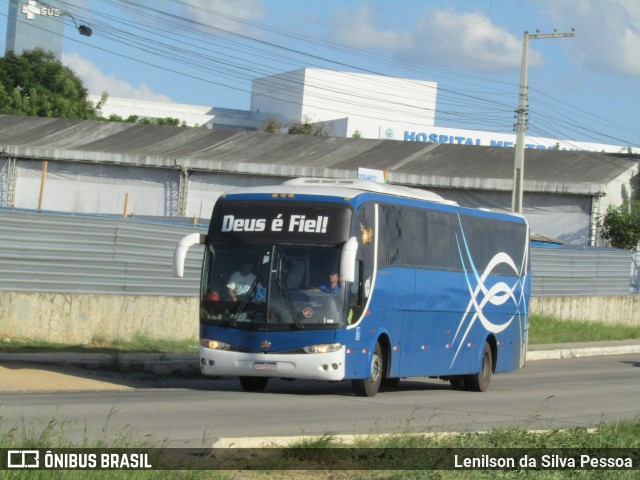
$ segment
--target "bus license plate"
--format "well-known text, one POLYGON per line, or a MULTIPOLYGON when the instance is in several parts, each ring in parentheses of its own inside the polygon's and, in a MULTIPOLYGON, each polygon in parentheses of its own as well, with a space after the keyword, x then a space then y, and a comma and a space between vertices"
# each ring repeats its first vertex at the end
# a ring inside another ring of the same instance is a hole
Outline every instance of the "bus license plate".
POLYGON ((277 369, 277 362, 254 362, 254 369, 258 370, 269 371, 276 371, 277 369))

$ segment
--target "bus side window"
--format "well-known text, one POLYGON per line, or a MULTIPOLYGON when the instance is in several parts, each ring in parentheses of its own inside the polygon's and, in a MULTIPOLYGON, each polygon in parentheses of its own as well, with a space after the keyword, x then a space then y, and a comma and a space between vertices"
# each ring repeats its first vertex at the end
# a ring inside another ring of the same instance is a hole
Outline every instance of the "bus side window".
POLYGON ((349 301, 348 324, 356 323, 360 318, 363 312, 364 305, 363 278, 363 260, 356 260, 355 278, 353 282, 349 284, 349 288, 350 294, 349 301))

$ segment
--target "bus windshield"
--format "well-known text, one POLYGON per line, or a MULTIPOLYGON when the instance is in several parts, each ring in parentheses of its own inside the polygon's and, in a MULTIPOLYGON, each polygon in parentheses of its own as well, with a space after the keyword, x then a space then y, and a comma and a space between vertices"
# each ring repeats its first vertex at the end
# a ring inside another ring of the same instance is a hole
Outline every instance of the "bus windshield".
POLYGON ((302 247, 274 245, 207 245, 204 259, 201 304, 201 324, 260 330, 333 329, 342 327, 344 314, 344 288, 338 276, 341 245, 333 247, 302 247))

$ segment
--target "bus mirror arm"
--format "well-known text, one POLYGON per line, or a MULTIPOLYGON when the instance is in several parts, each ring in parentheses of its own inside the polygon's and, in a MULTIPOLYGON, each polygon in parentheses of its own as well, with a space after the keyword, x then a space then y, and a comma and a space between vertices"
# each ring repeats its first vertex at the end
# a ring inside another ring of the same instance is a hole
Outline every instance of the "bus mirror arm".
POLYGON ((342 249, 340 264, 340 280, 346 282, 351 282, 355 281, 355 275, 356 255, 358 247, 358 242, 356 237, 352 237, 346 241, 342 249))
POLYGON ((205 234, 195 233, 187 235, 180 240, 174 251, 173 260, 173 276, 180 278, 184 277, 184 265, 187 252, 190 247, 196 244, 204 244, 205 238, 205 234))

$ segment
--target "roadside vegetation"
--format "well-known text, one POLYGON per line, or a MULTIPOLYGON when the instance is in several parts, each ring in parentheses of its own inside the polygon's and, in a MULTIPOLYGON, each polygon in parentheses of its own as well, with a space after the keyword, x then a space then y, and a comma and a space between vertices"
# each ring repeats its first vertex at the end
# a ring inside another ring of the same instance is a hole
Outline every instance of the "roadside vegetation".
POLYGON ((599 322, 592 322, 569 320, 559 320, 549 316, 533 315, 530 320, 529 331, 529 345, 544 344, 599 341, 640 339, 640 325, 635 326, 619 325, 612 325, 599 322))
POLYGON ((0 352, 30 353, 35 352, 102 352, 106 353, 113 352, 136 352, 159 353, 198 353, 198 339, 154 339, 146 335, 138 334, 131 339, 126 340, 115 338, 95 338, 87 344, 72 344, 54 343, 41 340, 13 339, 5 338, 0 343, 0 352))
MULTIPOLYGON (((126 340, 114 338, 95 338, 87 344, 62 344, 36 340, 14 339, 5 338, 0 341, 0 352, 50 352, 55 351, 88 352, 132 352, 185 353, 198 351, 198 339, 161 340, 153 339, 145 335, 139 334, 130 339, 126 340)), ((529 345, 577 342, 640 339, 640 326, 612 325, 596 322, 574 321, 562 321, 549 316, 533 315, 530 320, 529 337, 529 345)))
MULTIPOLYGON (((523 475, 535 478, 589 478, 628 479, 637 478, 637 463, 640 459, 640 420, 607 425, 603 424, 591 429, 583 428, 542 432, 532 432, 519 428, 498 429, 484 433, 445 434, 441 435, 404 433, 382 436, 362 436, 353 444, 344 444, 329 434, 292 444, 285 448, 261 449, 231 449, 213 459, 214 465, 223 466, 226 470, 154 470, 150 471, 48 470, 12 470, 3 472, 4 479, 163 479, 167 478, 236 480, 241 479, 265 480, 279 478, 300 480, 305 479, 341 480, 346 479, 417 479, 518 478, 523 475), (612 455, 633 459, 636 470, 607 469, 603 470, 560 469, 519 471, 515 470, 451 470, 452 451, 447 449, 465 449, 452 452, 463 455, 472 452, 508 457, 524 453, 534 456, 542 449, 558 449, 547 452, 561 456, 588 454, 596 457, 597 449, 625 449, 612 455), (420 465, 441 465, 439 470, 416 470, 420 465), (390 466, 401 468, 391 470, 390 466)), ((150 440, 137 441, 131 432, 123 432, 114 436, 105 434, 102 438, 73 443, 68 440, 65 432, 68 425, 52 420, 40 427, 31 425, 7 429, 0 416, 0 448, 44 449, 66 448, 69 453, 81 448, 107 449, 112 448, 151 448, 150 440)), ((162 445, 154 453, 162 455, 162 445)), ((205 464, 213 465, 208 459, 205 464)))

